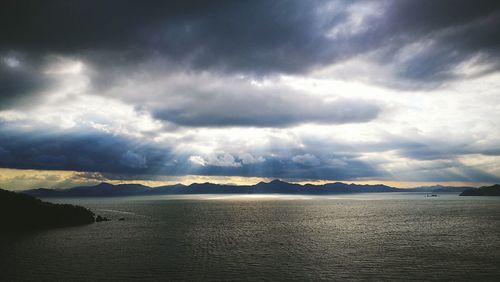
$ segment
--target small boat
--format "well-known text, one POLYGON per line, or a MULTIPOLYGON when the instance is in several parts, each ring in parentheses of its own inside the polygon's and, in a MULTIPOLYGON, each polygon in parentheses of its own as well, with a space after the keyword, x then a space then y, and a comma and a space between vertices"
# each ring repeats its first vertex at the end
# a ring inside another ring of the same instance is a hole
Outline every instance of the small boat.
POLYGON ((439 197, 439 195, 437 194, 428 194, 425 196, 429 198, 430 197, 439 197))

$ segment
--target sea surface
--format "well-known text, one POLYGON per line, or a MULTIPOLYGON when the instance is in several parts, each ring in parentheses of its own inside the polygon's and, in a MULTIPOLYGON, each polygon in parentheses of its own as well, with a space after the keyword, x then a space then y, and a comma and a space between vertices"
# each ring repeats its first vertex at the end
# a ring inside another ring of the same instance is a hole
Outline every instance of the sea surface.
POLYGON ((249 280, 286 281, 425 281, 500 281, 500 197, 460 197, 455 194, 442 194, 437 198, 427 198, 421 193, 380 193, 335 196, 239 195, 158 196, 92 199, 47 199, 51 201, 83 205, 98 214, 108 217, 111 221, 76 227, 55 229, 0 238, 0 281, 245 281, 249 280))

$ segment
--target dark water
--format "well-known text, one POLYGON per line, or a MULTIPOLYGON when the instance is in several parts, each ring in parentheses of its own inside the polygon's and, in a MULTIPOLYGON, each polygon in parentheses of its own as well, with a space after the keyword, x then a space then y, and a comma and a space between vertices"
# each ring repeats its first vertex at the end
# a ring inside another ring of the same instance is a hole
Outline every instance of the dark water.
POLYGON ((113 220, 80 227, 58 229, 2 239, 0 246, 0 281, 107 281, 210 280, 294 280, 298 281, 335 280, 409 280, 500 281, 500 198, 444 196, 427 200, 422 194, 367 195, 328 197, 295 197, 289 196, 255 197, 196 196, 189 198, 176 197, 103 199, 56 200, 84 205, 113 220))

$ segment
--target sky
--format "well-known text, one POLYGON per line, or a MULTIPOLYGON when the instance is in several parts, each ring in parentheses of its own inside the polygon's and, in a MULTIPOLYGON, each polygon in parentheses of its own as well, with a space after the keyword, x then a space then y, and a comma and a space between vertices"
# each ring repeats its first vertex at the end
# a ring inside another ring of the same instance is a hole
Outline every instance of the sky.
POLYGON ((500 182, 500 1, 427 0, 333 1, 96 1, 6 1, 0 3, 0 187, 14 190, 38 187, 61 188, 107 181, 113 183, 131 182, 152 185, 201 182, 248 184, 276 178, 303 183, 338 181, 366 183, 384 183, 400 187, 409 187, 426 184, 483 185, 500 182))

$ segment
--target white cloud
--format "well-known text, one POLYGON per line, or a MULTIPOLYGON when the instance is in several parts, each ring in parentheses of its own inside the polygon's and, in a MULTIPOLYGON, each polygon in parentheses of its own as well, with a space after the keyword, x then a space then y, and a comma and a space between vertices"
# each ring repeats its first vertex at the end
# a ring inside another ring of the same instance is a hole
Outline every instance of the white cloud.
POLYGON ((15 68, 19 66, 21 62, 15 57, 9 56, 3 58, 3 61, 8 67, 15 68))
POLYGON ((204 158, 200 156, 190 156, 189 159, 190 162, 196 165, 204 166, 207 165, 207 162, 204 158))
POLYGON ((206 166, 208 165, 220 167, 239 167, 242 165, 241 163, 236 161, 236 160, 232 155, 225 152, 215 152, 217 153, 212 153, 207 155, 203 157, 198 155, 193 155, 189 157, 189 161, 195 165, 206 166))
POLYGON ((240 158, 242 163, 245 164, 254 164, 261 163, 265 161, 265 158, 261 156, 257 157, 249 153, 244 153, 240 158))

